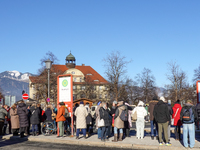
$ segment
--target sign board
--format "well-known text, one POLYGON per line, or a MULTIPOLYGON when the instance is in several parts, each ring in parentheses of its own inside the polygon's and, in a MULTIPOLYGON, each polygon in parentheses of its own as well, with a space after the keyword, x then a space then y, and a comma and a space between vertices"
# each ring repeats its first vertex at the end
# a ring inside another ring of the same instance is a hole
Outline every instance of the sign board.
POLYGON ((29 97, 30 96, 26 93, 25 92, 22 96, 22 99, 27 100, 29 97))
POLYGON ((47 98, 47 102, 50 102, 50 98, 47 98))
POLYGON ((73 137, 73 76, 71 74, 67 74, 65 75, 59 75, 57 78, 57 109, 59 109, 59 104, 60 102, 64 102, 66 107, 67 107, 71 118, 72 128, 72 133, 71 133, 73 137))
POLYGON ((199 79, 196 83, 196 87, 197 89, 196 88, 197 92, 197 103, 200 103, 200 81, 199 79))

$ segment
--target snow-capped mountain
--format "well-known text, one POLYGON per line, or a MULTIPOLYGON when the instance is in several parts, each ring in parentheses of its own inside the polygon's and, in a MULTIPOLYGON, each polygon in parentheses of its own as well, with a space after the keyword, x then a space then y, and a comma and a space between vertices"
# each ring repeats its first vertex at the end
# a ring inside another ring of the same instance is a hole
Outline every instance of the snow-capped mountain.
POLYGON ((0 74, 0 86, 4 95, 11 95, 16 96, 17 100, 20 100, 22 97, 22 92, 24 89, 26 93, 29 93, 29 76, 34 76, 34 74, 28 73, 22 73, 18 71, 5 71, 1 73, 0 74))
POLYGON ((29 73, 22 73, 18 71, 6 71, 1 73, 0 72, 0 77, 1 79, 6 78, 7 78, 19 81, 28 82, 29 78, 29 76, 35 76, 33 74, 29 73))

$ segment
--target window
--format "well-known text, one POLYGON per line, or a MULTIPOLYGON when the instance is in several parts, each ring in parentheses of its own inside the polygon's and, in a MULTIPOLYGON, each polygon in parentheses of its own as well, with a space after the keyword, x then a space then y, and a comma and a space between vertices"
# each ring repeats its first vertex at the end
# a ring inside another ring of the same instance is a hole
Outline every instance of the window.
POLYGON ((76 100, 77 99, 77 95, 75 94, 73 94, 73 100, 76 100))
POLYGON ((85 86, 82 86, 81 89, 84 90, 85 90, 85 86))
POLYGON ((94 92, 92 95, 92 98, 96 99, 94 98, 96 98, 96 94, 94 92))
POLYGON ((105 85, 105 90, 107 90, 107 87, 105 85))
POLYGON ((33 99, 35 99, 35 94, 33 94, 33 99))
POLYGON ((71 74, 75 74, 74 70, 73 72, 72 70, 71 74))
POLYGON ((35 85, 32 85, 32 88, 35 89, 35 85))
POLYGON ((102 88, 102 86, 99 86, 99 90, 103 89, 102 88))
POLYGON ((74 82, 76 82, 76 78, 74 78, 74 82))
POLYGON ((93 86, 93 90, 96 90, 96 86, 93 86))
POLYGON ((99 94, 99 99, 102 99, 102 94, 99 94))
POLYGON ((75 85, 73 85, 73 90, 76 90, 77 88, 77 86, 75 85))
POLYGON ((107 94, 105 94, 105 99, 107 99, 107 94))
POLYGON ((81 96, 80 94, 81 98, 85 98, 85 94, 81 94, 81 96))
POLYGON ((82 78, 80 78, 80 82, 82 82, 82 78))

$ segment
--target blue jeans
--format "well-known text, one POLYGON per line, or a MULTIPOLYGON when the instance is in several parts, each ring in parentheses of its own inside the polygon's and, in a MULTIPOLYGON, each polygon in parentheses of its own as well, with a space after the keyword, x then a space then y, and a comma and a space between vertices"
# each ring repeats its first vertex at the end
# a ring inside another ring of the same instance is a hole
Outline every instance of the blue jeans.
POLYGON ((102 138, 101 137, 101 128, 99 126, 97 133, 98 131, 98 139, 102 138))
MULTIPOLYGON (((118 132, 117 133, 118 128, 114 127, 114 134, 117 134, 118 132)), ((123 129, 121 129, 123 128, 119 129, 119 133, 122 133, 123 133, 123 129)))
POLYGON ((195 127, 194 123, 190 124, 183 124, 183 143, 185 147, 188 147, 188 133, 189 131, 190 146, 190 148, 193 148, 195 144, 195 127))
MULTIPOLYGON (((84 136, 86 136, 86 127, 85 129, 81 129, 83 133, 84 136)), ((76 136, 79 137, 79 135, 80 129, 77 129, 76 136)))
POLYGON ((106 139, 106 137, 108 130, 108 126, 103 126, 105 127, 101 127, 101 139, 106 139))
POLYGON ((32 124, 32 132, 38 132, 38 125, 36 124, 32 124))
POLYGON ((151 121, 153 120, 150 121, 151 125, 151 136, 154 136, 154 127, 156 127, 156 136, 158 136, 158 123, 157 125, 156 121, 151 121))

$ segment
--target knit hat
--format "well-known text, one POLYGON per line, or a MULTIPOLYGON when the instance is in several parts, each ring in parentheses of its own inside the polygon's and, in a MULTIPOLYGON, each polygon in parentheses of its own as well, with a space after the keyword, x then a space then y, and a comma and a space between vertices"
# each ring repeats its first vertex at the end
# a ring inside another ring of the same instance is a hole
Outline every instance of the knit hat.
POLYGON ((65 103, 64 102, 60 102, 59 105, 65 105, 65 103))
POLYGON ((160 100, 163 100, 161 101, 165 102, 165 98, 162 96, 161 95, 160 100))
POLYGON ((156 96, 154 96, 152 100, 158 100, 158 97, 156 96))
POLYGON ((144 106, 144 102, 140 101, 139 100, 138 106, 144 106))
POLYGON ((114 104, 117 104, 117 101, 113 101, 114 104))
POLYGON ((194 104, 193 103, 191 100, 187 100, 187 104, 188 103, 194 104))

